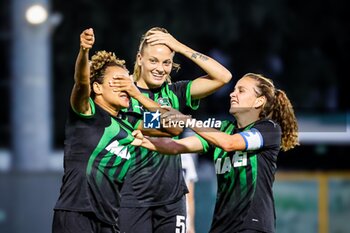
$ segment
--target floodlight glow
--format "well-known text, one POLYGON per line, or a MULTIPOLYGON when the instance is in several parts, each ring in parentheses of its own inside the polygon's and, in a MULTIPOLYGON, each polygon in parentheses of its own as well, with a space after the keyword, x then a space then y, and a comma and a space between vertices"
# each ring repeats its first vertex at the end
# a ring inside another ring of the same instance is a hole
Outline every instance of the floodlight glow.
POLYGON ((25 15, 27 20, 30 24, 40 24, 46 21, 48 17, 48 14, 47 9, 40 5, 31 5, 27 10, 25 15))

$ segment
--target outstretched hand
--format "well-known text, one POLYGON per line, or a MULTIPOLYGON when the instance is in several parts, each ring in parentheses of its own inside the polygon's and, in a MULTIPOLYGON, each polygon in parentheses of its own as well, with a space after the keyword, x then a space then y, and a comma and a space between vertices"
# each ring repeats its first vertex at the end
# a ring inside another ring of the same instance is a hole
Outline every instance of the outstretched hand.
POLYGON ((80 46, 84 49, 82 50, 91 49, 95 41, 94 33, 92 28, 91 28, 84 30, 80 35, 80 46))

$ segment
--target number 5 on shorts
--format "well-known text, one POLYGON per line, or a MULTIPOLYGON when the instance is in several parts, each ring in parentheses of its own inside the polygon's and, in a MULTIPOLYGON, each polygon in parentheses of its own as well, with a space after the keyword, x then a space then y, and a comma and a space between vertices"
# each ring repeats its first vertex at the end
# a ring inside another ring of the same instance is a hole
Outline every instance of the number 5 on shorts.
POLYGON ((183 216, 177 215, 176 218, 176 228, 175 233, 185 233, 186 231, 186 220, 185 216, 183 216))

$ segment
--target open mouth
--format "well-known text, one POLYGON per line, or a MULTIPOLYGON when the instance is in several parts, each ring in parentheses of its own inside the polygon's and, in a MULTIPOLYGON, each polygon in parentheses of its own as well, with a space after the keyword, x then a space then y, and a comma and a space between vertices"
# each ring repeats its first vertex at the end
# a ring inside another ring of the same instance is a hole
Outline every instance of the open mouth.
POLYGON ((154 79, 159 81, 162 80, 163 80, 164 75, 160 74, 156 74, 152 73, 152 75, 154 79))
POLYGON ((129 101, 130 97, 128 94, 129 93, 123 92, 122 91, 119 95, 119 97, 128 101, 129 101))

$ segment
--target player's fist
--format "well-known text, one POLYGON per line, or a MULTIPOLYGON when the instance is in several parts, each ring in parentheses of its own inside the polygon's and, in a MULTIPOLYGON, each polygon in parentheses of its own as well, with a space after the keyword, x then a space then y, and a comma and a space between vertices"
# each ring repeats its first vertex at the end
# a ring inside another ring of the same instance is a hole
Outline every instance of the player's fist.
POLYGON ((134 130, 132 133, 132 137, 133 135, 134 139, 131 143, 131 145, 136 146, 141 146, 143 141, 144 137, 141 131, 139 130, 134 130))
POLYGON ((80 35, 80 45, 84 50, 89 49, 91 49, 95 41, 94 33, 92 28, 91 28, 84 30, 80 35))

